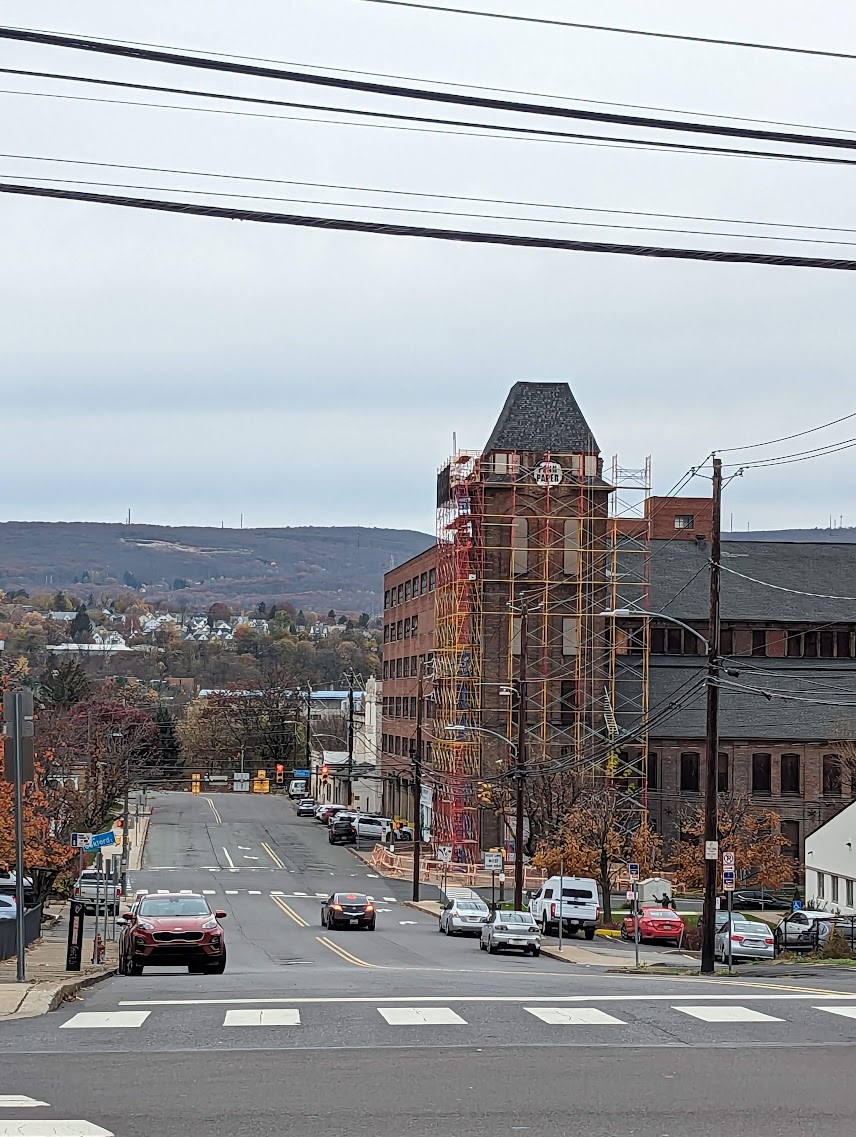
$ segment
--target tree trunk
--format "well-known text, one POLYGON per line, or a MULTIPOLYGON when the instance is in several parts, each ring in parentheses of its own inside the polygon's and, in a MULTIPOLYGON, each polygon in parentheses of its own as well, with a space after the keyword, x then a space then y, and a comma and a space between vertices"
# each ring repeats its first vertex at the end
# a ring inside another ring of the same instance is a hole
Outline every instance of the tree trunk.
POLYGON ((603 915, 602 919, 604 924, 611 924, 612 920, 610 883, 609 878, 609 860, 607 851, 603 848, 600 855, 600 879, 603 899, 603 915))

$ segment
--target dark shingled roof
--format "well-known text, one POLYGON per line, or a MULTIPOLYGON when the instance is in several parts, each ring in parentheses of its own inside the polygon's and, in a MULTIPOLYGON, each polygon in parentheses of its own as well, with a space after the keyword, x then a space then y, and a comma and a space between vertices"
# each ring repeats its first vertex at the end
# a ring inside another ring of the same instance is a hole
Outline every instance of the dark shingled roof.
POLYGON ((550 452, 557 454, 580 453, 599 453, 598 445, 567 383, 561 382, 518 382, 511 389, 499 418, 485 447, 485 452, 498 451, 550 452))

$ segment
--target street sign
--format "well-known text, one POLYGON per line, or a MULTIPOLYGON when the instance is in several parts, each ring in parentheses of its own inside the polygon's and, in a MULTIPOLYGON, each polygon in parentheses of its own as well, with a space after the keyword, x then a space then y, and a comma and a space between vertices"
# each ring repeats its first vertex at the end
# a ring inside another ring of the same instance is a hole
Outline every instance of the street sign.
POLYGON ((719 848, 719 842, 714 840, 715 841, 705 841, 705 859, 714 861, 718 860, 719 848))
POLYGON ((106 832, 92 835, 89 845, 89 849, 98 849, 116 844, 116 839, 113 830, 106 832))
POLYGON ((506 880, 506 875, 504 871, 499 873, 498 878, 500 884, 504 884, 506 880))
POLYGON ((85 907, 83 903, 78 901, 72 901, 70 907, 69 923, 67 943, 66 966, 66 971, 80 971, 82 960, 82 948, 84 932, 84 919, 85 907))
POLYGON ((627 890, 625 894, 627 900, 630 901, 634 900, 635 896, 635 892, 632 890, 627 890))
POLYGON ((91 844, 93 837, 93 833, 72 833, 70 843, 72 848, 85 849, 92 848, 91 844))
POLYGON ((735 875, 734 870, 724 869, 723 872, 723 887, 725 891, 733 891, 735 887, 735 875))
POLYGON ((452 846, 437 846, 437 860, 443 863, 451 863, 452 857, 452 846))
POLYGON ((631 881, 638 881, 639 879, 640 872, 638 863, 630 863, 628 866, 628 872, 631 881))
POLYGON ((503 857, 501 853, 488 852, 484 854, 484 866, 487 871, 498 872, 502 870, 503 866, 503 857))
POLYGON ((294 779, 309 779, 311 772, 308 768, 295 768, 293 771, 293 775, 294 779))
POLYGON ((792 911, 800 911, 802 908, 802 900, 794 899, 792 906, 792 911))
POLYGON ((722 861, 724 869, 734 869, 735 865, 735 855, 733 851, 723 852, 722 861))

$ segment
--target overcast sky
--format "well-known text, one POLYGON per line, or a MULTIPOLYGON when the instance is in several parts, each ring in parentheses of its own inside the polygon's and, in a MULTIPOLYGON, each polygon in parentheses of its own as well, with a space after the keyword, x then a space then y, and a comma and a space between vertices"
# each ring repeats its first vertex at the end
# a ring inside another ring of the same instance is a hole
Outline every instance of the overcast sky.
MULTIPOLYGON (((854 273, 665 261, 313 231, 4 196, 0 200, 0 364, 3 459, 0 519, 120 520, 131 506, 134 520, 184 524, 268 525, 353 523, 433 529, 434 472, 453 446, 482 447, 513 381, 569 380, 605 456, 635 467, 652 455, 655 492, 665 492, 710 450, 778 437, 854 412, 854 273)), ((38 91, 209 107, 212 103, 4 75, 0 100, 2 152, 433 193, 856 229, 852 171, 842 167, 434 134, 44 98, 8 92, 38 91)), ((2 23, 298 63, 573 97, 854 130, 856 63, 413 11, 353 0, 151 0, 139 4, 54 0, 0 0, 2 23)), ((612 0, 607 17, 613 24, 856 52, 856 7, 842 0, 820 6, 770 0, 689 7, 674 0, 612 0)), ((519 121, 473 112, 0 41, 3 66, 486 121, 519 121)), ((735 529, 825 525, 831 515, 854 524, 853 450, 824 459, 751 472, 728 488, 724 514, 735 529)), ((396 221, 623 241, 854 257, 856 249, 693 236, 388 213, 396 221)), ((45 164, 2 157, 0 175, 83 178, 153 187, 227 189, 209 179, 45 164)), ((603 23, 604 4, 547 0, 469 0, 465 6, 603 23)), ((243 183, 235 191, 349 203, 357 198, 339 191, 243 183)), ((856 435, 852 423, 747 456, 765 457, 856 435)), ((377 218, 361 209, 249 201, 246 207, 377 218)), ((482 207, 487 211, 532 217, 532 208, 482 207)), ((704 223, 653 221, 667 227, 712 228, 704 223)), ((589 129, 549 119, 550 128, 589 129)))

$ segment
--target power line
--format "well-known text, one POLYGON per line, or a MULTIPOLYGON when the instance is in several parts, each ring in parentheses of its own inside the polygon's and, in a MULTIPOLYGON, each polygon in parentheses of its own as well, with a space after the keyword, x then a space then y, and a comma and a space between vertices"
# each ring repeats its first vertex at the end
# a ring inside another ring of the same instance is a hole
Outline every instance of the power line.
POLYGON ((852 60, 856 59, 856 54, 828 50, 746 41, 629 28, 618 26, 593 24, 557 19, 422 3, 417 0, 360 0, 367 3, 383 4, 393 7, 423 10, 431 12, 495 19, 514 22, 557 27, 566 27, 576 29, 708 45, 723 46, 820 57, 852 60))
MULTIPOLYGON (((160 173, 225 180, 296 186, 437 200, 474 202, 474 203, 602 214, 621 216, 661 218, 795 230, 826 232, 856 233, 856 228, 852 228, 776 222, 635 210, 625 210, 514 199, 501 199, 460 194, 444 194, 425 191, 413 191, 338 183, 321 183, 301 180, 229 174, 218 172, 61 158, 41 155, 6 153, 0 152, 0 158, 134 171, 160 173)), ((783 441, 822 429, 856 416, 856 412, 805 432, 772 441, 783 441)), ((771 444, 772 442, 719 450, 717 454, 771 444)), ((686 473, 680 480, 684 484, 696 475, 697 466, 686 473)), ((675 492, 674 488, 665 496, 670 496, 675 492)))
MULTIPOLYGON (((523 217, 512 214, 497 214, 470 212, 450 209, 436 210, 383 203, 346 202, 278 195, 248 194, 225 190, 221 191, 164 186, 141 185, 133 183, 118 183, 83 179, 43 177, 42 181, 58 184, 69 184, 221 197, 242 200, 270 201, 320 205, 329 207, 406 213, 433 216, 459 217, 482 220, 517 221, 543 225, 557 225, 605 228, 627 231, 667 233, 681 235, 697 235, 819 245, 848 246, 856 245, 856 241, 833 241, 807 237, 780 237, 776 235, 731 233, 712 230, 678 229, 665 227, 632 225, 593 220, 588 221, 545 217, 523 217)), ((31 175, 18 175, 2 172, 0 178, 28 179, 31 175)))
POLYGON ((123 44, 12 27, 0 27, 0 38, 144 60, 166 64, 261 77, 387 96, 476 107, 512 113, 521 113, 608 123, 648 129, 688 132, 793 144, 852 149, 856 148, 856 140, 839 136, 813 135, 754 129, 710 123, 628 115, 478 96, 465 95, 455 92, 401 86, 306 72, 232 62, 211 57, 128 46, 123 44))
POLYGON ((763 447, 802 437, 812 433, 818 432, 856 417, 856 411, 835 420, 798 432, 767 441, 758 443, 748 444, 744 446, 732 447, 716 450, 718 454, 727 453, 763 447))
POLYGON ((778 591, 790 594, 821 599, 856 602, 856 596, 849 596, 829 594, 822 594, 785 587, 755 578, 721 564, 721 570, 750 582, 778 591))
POLYGON ((809 460, 849 449, 856 445, 856 437, 801 452, 796 452, 769 459, 764 459, 743 463, 731 463, 729 467, 736 467, 741 470, 774 466, 809 460))
POLYGON ((710 250, 631 245, 528 236, 523 234, 509 234, 447 230, 359 220, 262 212, 192 203, 99 194, 37 186, 0 183, 0 193, 111 205, 129 208, 328 230, 358 232, 390 236, 414 237, 476 244, 618 254, 669 259, 814 268, 842 271, 856 271, 856 260, 833 259, 775 254, 752 253, 727 250, 710 250))

